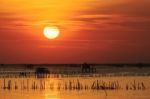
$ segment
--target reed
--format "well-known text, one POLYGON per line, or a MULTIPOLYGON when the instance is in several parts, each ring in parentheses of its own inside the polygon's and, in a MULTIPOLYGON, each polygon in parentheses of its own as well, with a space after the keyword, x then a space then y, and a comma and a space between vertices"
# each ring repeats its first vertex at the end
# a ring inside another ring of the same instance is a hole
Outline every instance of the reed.
POLYGON ((98 90, 96 91, 103 90, 105 91, 110 90, 123 90, 121 89, 130 90, 146 90, 146 86, 145 86, 144 82, 138 82, 134 80, 135 81, 126 84, 125 87, 125 88, 118 82, 120 81, 108 81, 98 80, 98 79, 93 81, 89 84, 83 83, 80 79, 72 80, 61 81, 57 83, 51 82, 53 81, 47 82, 45 81, 47 80, 41 79, 35 79, 31 81, 27 78, 28 79, 24 78, 20 80, 22 81, 17 82, 19 81, 13 79, 9 79, 3 78, 3 82, 0 83, 1 89, 6 90, 48 90, 46 89, 51 90, 59 90, 57 91, 64 90, 74 91, 91 90, 98 90))
POLYGON ((142 82, 136 82, 135 79, 132 83, 131 81, 130 84, 126 84, 126 90, 145 90, 146 88, 144 83, 142 82))

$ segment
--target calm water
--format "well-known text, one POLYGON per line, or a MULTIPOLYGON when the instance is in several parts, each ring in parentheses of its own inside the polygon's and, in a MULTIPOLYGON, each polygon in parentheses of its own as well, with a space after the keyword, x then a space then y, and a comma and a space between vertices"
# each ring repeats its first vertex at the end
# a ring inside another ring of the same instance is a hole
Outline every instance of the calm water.
POLYGON ((75 76, 77 77, 62 77, 57 78, 53 77, 49 78, 42 79, 44 78, 36 78, 32 77, 28 78, 0 78, 0 99, 150 99, 150 77, 148 76, 139 76, 131 77, 133 76, 119 77, 79 77, 75 76), (112 89, 108 87, 114 87, 112 89), (104 88, 102 87, 107 87, 107 88, 102 89, 104 88))

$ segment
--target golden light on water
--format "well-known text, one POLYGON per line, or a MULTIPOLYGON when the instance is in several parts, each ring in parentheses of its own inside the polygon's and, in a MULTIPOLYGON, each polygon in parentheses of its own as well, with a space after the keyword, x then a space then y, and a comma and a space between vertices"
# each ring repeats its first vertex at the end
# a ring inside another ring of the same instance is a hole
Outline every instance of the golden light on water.
POLYGON ((44 28, 44 36, 49 39, 56 39, 60 34, 59 28, 58 27, 50 26, 52 27, 48 26, 44 28))

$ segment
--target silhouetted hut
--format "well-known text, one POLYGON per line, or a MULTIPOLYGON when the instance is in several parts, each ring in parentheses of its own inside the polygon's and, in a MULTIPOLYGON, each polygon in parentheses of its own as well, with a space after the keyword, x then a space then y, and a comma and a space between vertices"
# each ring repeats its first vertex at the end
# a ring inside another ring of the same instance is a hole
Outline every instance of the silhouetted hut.
POLYGON ((43 78, 48 74, 51 72, 46 68, 36 68, 36 74, 38 78, 43 78))
POLYGON ((96 69, 89 64, 85 63, 83 64, 82 65, 82 73, 92 73, 96 72, 96 69))

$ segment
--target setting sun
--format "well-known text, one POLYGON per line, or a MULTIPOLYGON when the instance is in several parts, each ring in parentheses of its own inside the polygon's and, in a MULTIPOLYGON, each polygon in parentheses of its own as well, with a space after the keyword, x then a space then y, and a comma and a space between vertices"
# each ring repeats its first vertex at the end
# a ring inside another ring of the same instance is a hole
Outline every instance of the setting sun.
POLYGON ((44 28, 44 36, 49 39, 54 39, 58 37, 60 33, 59 28, 52 26, 53 27, 49 27, 48 26, 44 28))

